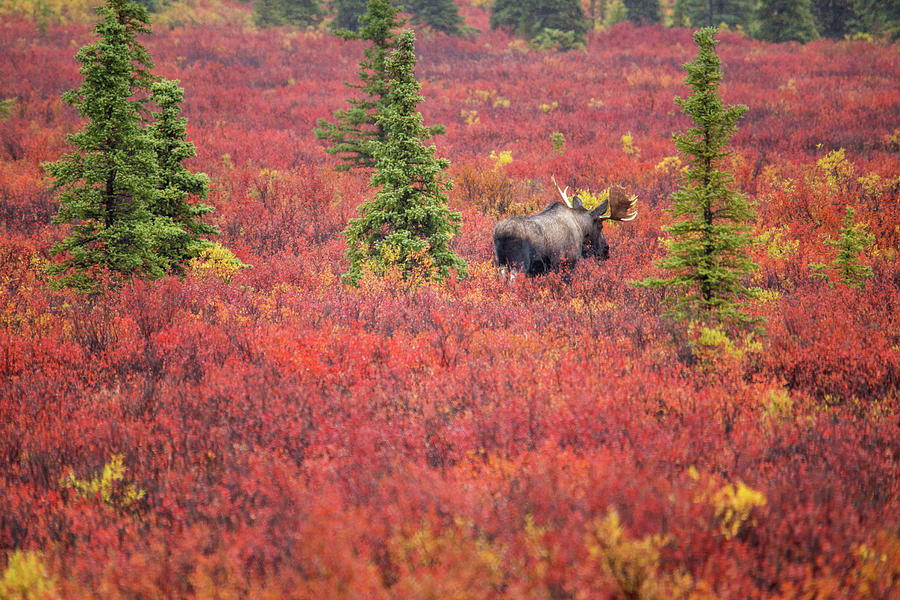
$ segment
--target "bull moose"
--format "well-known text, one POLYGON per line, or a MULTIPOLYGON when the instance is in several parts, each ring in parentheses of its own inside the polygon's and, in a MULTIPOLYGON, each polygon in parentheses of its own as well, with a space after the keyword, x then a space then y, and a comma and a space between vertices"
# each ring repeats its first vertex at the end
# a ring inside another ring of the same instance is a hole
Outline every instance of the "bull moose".
POLYGON ((493 235, 496 263, 504 270, 508 269, 514 273, 520 270, 528 276, 542 275, 565 264, 573 264, 582 258, 594 257, 605 261, 609 256, 609 246, 602 232, 604 220, 631 221, 637 216, 636 199, 629 199, 621 185, 610 188, 609 198, 591 211, 585 208, 580 198, 569 199, 568 187, 563 191, 553 179, 564 202, 553 202, 538 214, 505 218, 496 224, 493 235))

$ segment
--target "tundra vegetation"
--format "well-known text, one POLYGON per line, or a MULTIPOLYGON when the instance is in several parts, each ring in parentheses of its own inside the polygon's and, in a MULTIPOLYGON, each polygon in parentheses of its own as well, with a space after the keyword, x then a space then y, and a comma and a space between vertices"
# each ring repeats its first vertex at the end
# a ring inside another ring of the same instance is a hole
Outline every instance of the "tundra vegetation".
POLYGON ((0 597, 91 598, 735 598, 893 598, 898 596, 900 509, 898 387, 900 380, 900 160, 900 65, 895 44, 864 39, 771 45, 730 30, 718 33, 723 105, 747 105, 723 165, 737 190, 755 203, 750 256, 759 265, 746 282, 761 291, 742 306, 766 331, 753 337, 726 325, 677 323, 665 317, 664 292, 627 283, 659 274, 672 200, 688 164, 671 139, 693 125, 672 101, 689 95, 682 66, 697 55, 690 29, 623 23, 587 34, 583 52, 542 51, 488 25, 488 9, 460 3, 460 12, 483 33, 468 39, 417 31, 416 70, 423 123, 445 123, 435 156, 450 159, 448 205, 462 217, 449 247, 468 264, 468 276, 405 286, 399 276, 363 277, 356 288, 339 281, 348 266, 342 232, 360 205, 378 194, 366 169, 334 170, 341 162, 311 130, 345 101, 367 41, 345 41, 321 31, 254 27, 251 4, 228 0, 161 2, 153 35, 136 37, 152 55, 155 74, 181 83, 186 137, 197 146, 184 168, 210 177, 202 222, 219 228, 216 242, 161 279, 127 278, 102 296, 51 287, 52 250, 79 222, 53 224, 62 199, 42 166, 73 150, 66 137, 88 128, 89 119, 59 97, 84 82, 72 53, 96 40, 89 23, 51 18, 82 3, 45 1, 48 16, 5 12, 0 20, 0 99, 7 100, 0 123, 0 597), (556 197, 552 178, 595 196, 616 183, 639 197, 640 216, 629 224, 604 224, 611 260, 582 260, 567 272, 503 283, 492 263, 492 226, 504 217, 536 213, 556 197), (553 132, 564 135, 565 152, 553 152, 553 132), (254 268, 235 268, 224 248, 254 268))

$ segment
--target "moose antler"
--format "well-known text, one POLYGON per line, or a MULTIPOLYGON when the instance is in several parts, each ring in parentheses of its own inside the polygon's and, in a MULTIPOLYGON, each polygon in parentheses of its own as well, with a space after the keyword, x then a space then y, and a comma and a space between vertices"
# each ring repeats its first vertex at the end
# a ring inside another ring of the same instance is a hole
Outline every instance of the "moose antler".
POLYGON ((572 203, 567 194, 568 186, 566 186, 565 190, 561 189, 555 179, 556 178, 552 174, 551 179, 559 192, 564 202, 569 208, 573 207, 572 203))
POLYGON ((609 194, 609 204, 610 208, 609 215, 605 215, 599 218, 620 221, 632 221, 637 215, 637 209, 635 205, 637 201, 637 197, 629 198, 626 194, 624 187, 618 185, 611 188, 609 194))

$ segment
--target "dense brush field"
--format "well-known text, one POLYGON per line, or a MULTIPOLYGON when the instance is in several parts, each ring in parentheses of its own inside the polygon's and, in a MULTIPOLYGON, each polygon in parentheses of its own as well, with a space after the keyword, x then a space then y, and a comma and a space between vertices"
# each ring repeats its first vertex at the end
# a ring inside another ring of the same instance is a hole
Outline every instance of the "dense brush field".
POLYGON ((720 33, 724 101, 750 106, 731 147, 736 186, 757 203, 754 283, 765 291, 748 310, 765 319, 763 333, 741 337, 664 320, 662 295, 627 283, 656 274, 668 204, 681 168, 670 136, 690 125, 672 100, 689 94, 682 65, 697 54, 689 30, 620 26, 591 35, 586 52, 540 52, 498 31, 463 40, 420 31, 417 46, 425 123, 447 125, 434 141, 456 181, 449 202, 464 217, 453 247, 470 265, 468 278, 410 288, 398 280, 366 278, 358 290, 343 286, 345 224, 372 193, 365 174, 341 174, 312 131, 315 121, 343 107, 364 46, 321 33, 229 27, 157 28, 145 43, 161 75, 182 81, 189 136, 199 151, 189 168, 208 173, 220 242, 253 268, 128 284, 116 293, 92 298, 48 288, 49 249, 66 231, 50 222, 58 204, 41 165, 70 149, 65 138, 82 124, 59 94, 80 84, 74 53, 92 38, 86 25, 37 27, 29 21, 6 17, 0 25, 0 98, 17 98, 0 133, 0 584, 39 587, 51 598, 558 599, 631 598, 900 598, 900 66, 898 47, 861 41, 776 45, 720 33), (584 262, 568 273, 505 283, 492 264, 491 229, 500 217, 534 211, 555 199, 550 177, 567 186, 598 191, 618 182, 641 199, 637 221, 609 226, 610 261, 584 262), (861 260, 874 270, 864 289, 811 277, 811 263, 828 263, 848 204, 876 239, 861 260))

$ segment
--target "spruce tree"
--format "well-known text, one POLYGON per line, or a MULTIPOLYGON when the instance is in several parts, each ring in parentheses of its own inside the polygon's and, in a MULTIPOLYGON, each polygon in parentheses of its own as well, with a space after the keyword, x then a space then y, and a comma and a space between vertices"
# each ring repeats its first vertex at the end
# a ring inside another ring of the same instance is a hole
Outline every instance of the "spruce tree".
POLYGON ((359 218, 351 219, 345 232, 348 245, 346 253, 351 265, 343 277, 346 282, 356 286, 365 270, 381 273, 396 269, 406 280, 417 277, 443 279, 454 269, 460 274, 465 274, 467 264, 450 249, 450 239, 459 230, 460 215, 448 208, 446 192, 453 186, 443 172, 449 165, 449 160, 436 158, 435 145, 425 146, 424 141, 429 135, 416 106, 424 99, 419 94, 421 87, 414 75, 415 62, 414 33, 405 29, 398 39, 397 46, 385 66, 389 81, 387 102, 378 116, 378 124, 391 133, 384 140, 367 142, 376 161, 376 170, 371 179, 371 186, 378 189, 376 197, 359 208, 359 218))
MULTIPOLYGON (((378 120, 378 116, 386 102, 387 84, 386 62, 392 50, 396 47, 397 37, 395 31, 405 24, 405 19, 398 16, 396 9, 389 0, 369 0, 366 13, 362 18, 363 26, 358 34, 348 31, 338 32, 346 39, 359 39, 371 42, 359 64, 359 84, 346 83, 347 86, 362 91, 361 97, 348 99, 349 109, 334 111, 334 122, 319 118, 315 132, 317 138, 331 144, 325 151, 339 157, 344 161, 335 168, 339 171, 374 167, 376 162, 368 141, 386 141, 388 132, 378 120)), ((427 129, 429 137, 444 132, 444 126, 434 126, 427 129)))
POLYGON ((867 232, 865 224, 855 224, 855 209, 847 205, 839 237, 835 239, 829 239, 824 242, 838 249, 838 253, 835 259, 829 264, 811 264, 810 268, 814 270, 813 276, 828 279, 826 271, 829 267, 836 272, 844 283, 852 287, 863 288, 867 279, 873 274, 871 268, 859 262, 858 255, 863 252, 874 243, 874 236, 867 232))
POLYGON ((682 186, 672 195, 672 206, 667 210, 674 221, 663 229, 668 233, 667 254, 657 265, 671 274, 666 278, 651 278, 635 283, 644 286, 671 290, 669 315, 678 320, 695 318, 740 324, 750 320, 740 307, 741 301, 754 295, 743 282, 757 266, 747 255, 751 242, 748 222, 755 217, 753 210, 742 194, 733 189, 733 173, 721 168, 729 153, 725 148, 736 129, 736 123, 746 110, 745 106, 724 106, 717 90, 721 80, 720 61, 715 51, 717 29, 704 27, 695 33, 694 39, 699 48, 697 59, 685 65, 687 82, 694 94, 686 99, 676 98, 676 103, 694 122, 694 126, 674 137, 675 144, 684 157, 688 166, 682 186))
POLYGON ((98 9, 102 20, 93 28, 98 40, 80 49, 76 56, 84 79, 80 88, 65 93, 62 98, 88 120, 84 128, 68 137, 76 150, 45 166, 59 190, 60 205, 54 223, 72 223, 71 234, 53 247, 52 254, 63 258, 49 269, 59 277, 56 283, 85 290, 95 289, 101 278, 136 275, 153 278, 163 275, 170 267, 169 258, 156 252, 155 240, 177 234, 173 222, 155 217, 149 207, 156 201, 158 178, 154 142, 143 127, 146 102, 152 78, 150 56, 137 40, 137 35, 150 32, 146 9, 127 0, 109 0, 98 9))
MULTIPOLYGON (((471 30, 465 23, 459 12, 457 5, 451 0, 407 0, 394 6, 411 14, 413 23, 428 26, 437 31, 453 35, 459 35, 471 30)), ((335 16, 330 26, 333 31, 358 33, 362 25, 362 18, 367 9, 367 0, 334 0, 331 4, 335 16)))
POLYGON ((437 31, 453 35, 460 35, 466 27, 463 19, 459 13, 459 9, 453 0, 405 0, 402 7, 411 14, 413 23, 426 25, 437 31))
POLYGON ((658 0, 623 0, 627 11, 627 16, 630 21, 637 23, 657 23, 661 21, 661 12, 658 0))
POLYGON ((757 11, 758 30, 757 35, 760 39, 778 43, 792 41, 805 43, 818 37, 814 18, 812 14, 810 0, 762 0, 759 5, 757 11))
POLYGON ((150 207, 154 215, 171 220, 176 227, 167 229, 168 237, 156 239, 156 244, 159 252, 168 258, 174 271, 184 273, 183 262, 195 257, 204 248, 213 244, 201 237, 218 233, 217 228, 201 221, 202 216, 213 211, 211 206, 187 201, 190 196, 206 199, 210 179, 203 173, 192 173, 183 165, 183 161, 196 155, 194 143, 186 141, 186 119, 180 116, 184 93, 178 82, 164 79, 152 85, 151 98, 158 108, 155 121, 148 129, 156 153, 159 192, 150 207))
POLYGON ((572 32, 574 45, 585 44, 589 24, 580 0, 495 0, 491 8, 490 25, 491 29, 506 29, 527 40, 533 40, 544 32, 572 32))

